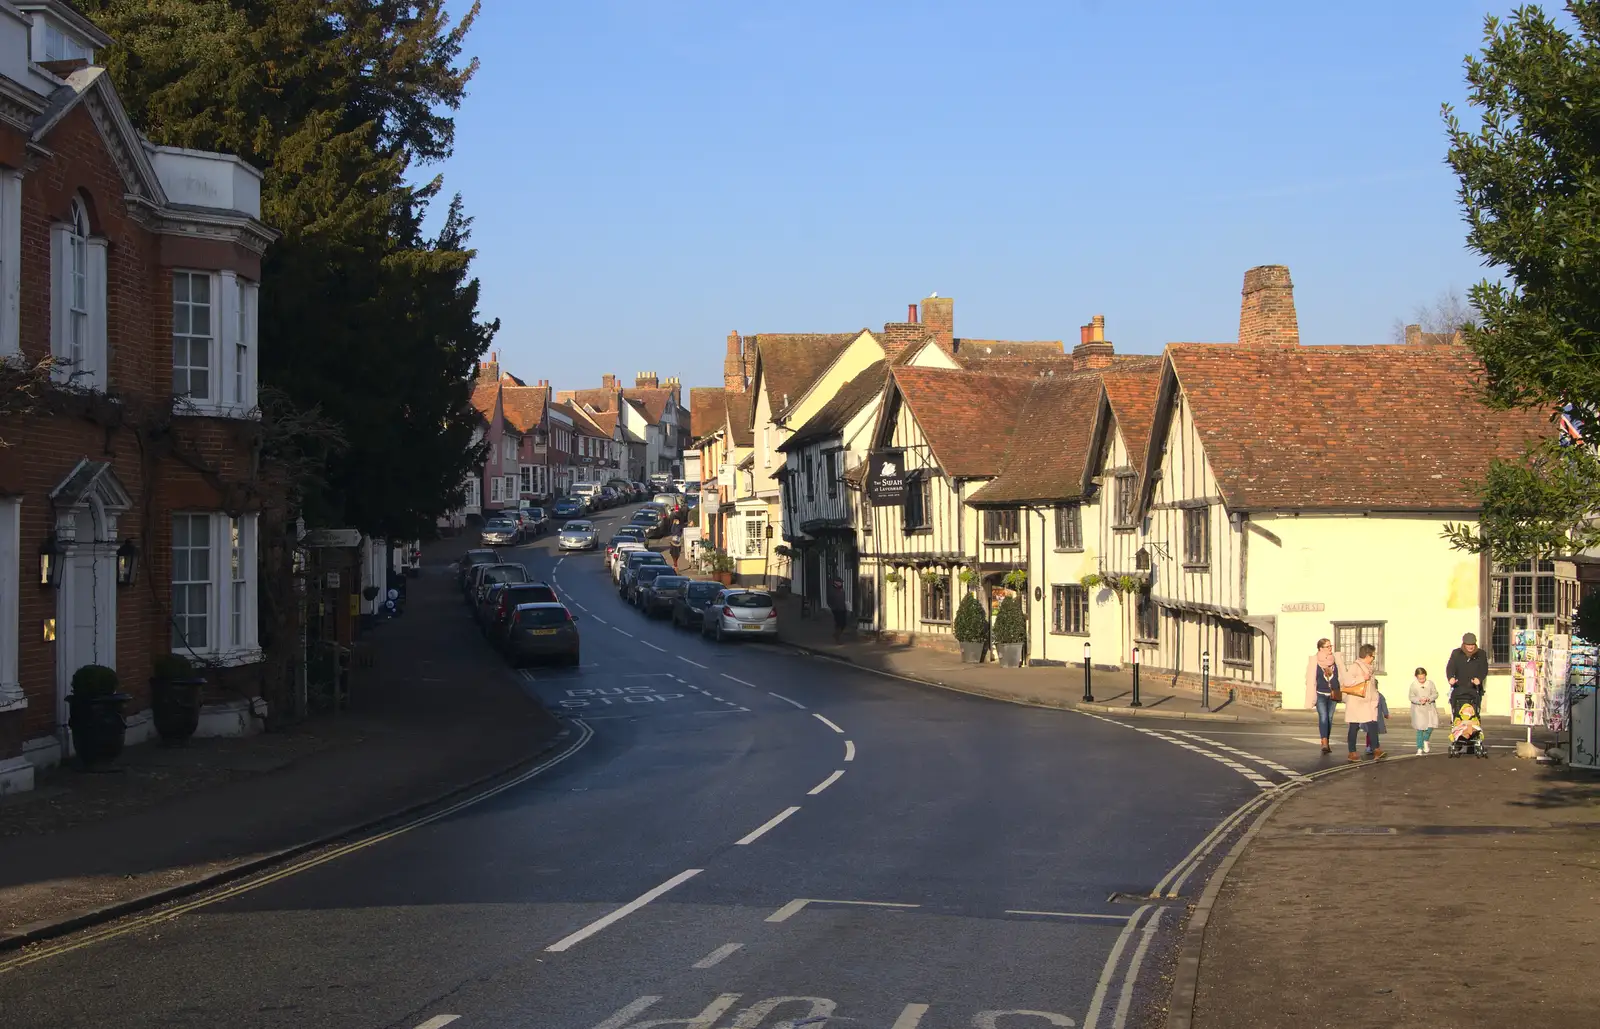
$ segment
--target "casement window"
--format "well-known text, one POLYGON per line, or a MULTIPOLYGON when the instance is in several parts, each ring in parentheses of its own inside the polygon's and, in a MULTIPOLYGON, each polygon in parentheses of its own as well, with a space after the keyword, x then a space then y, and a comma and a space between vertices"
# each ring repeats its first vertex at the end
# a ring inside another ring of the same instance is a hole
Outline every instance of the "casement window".
POLYGON ((764 517, 757 515, 745 517, 744 522, 744 548, 743 555, 747 557, 762 557, 765 553, 766 533, 766 523, 764 517))
POLYGON ((1511 660, 1513 631, 1517 629, 1539 629, 1556 625, 1558 618, 1557 596, 1558 592, 1554 563, 1548 560, 1534 561, 1528 560, 1511 565, 1491 564, 1489 583, 1489 650, 1491 664, 1508 664, 1511 660))
POLYGON ((463 506, 473 508, 481 508, 481 484, 477 476, 472 476, 466 482, 463 506))
POLYGON ((1253 650, 1254 630, 1247 625, 1240 623, 1228 622, 1223 625, 1224 634, 1223 647, 1223 661, 1228 664, 1249 665, 1253 663, 1253 650))
POLYGON ((921 586, 921 621, 932 623, 947 623, 952 620, 951 609, 952 588, 949 573, 939 572, 931 576, 919 574, 919 579, 921 586))
POLYGON ((495 504, 504 503, 504 493, 503 489, 504 481, 502 477, 498 476, 492 476, 489 478, 490 488, 490 503, 495 504))
POLYGON ((992 545, 1016 545, 1020 539, 1020 512, 1014 508, 1004 510, 985 510, 983 519, 984 541, 992 545))
POLYGON ((20 597, 21 581, 20 511, 21 501, 16 498, 0 498, 0 711, 25 704, 26 699, 19 682, 20 597))
POLYGON ((533 491, 533 467, 528 465, 523 465, 519 467, 520 490, 523 493, 529 493, 533 491))
POLYGON ((257 570, 257 515, 247 514, 236 518, 222 512, 177 513, 173 517, 171 584, 172 594, 171 646, 175 652, 218 657, 248 657, 258 651, 257 570))
POLYGON ((21 210, 21 176, 13 172, 0 170, 0 359, 20 354, 20 330, 21 210))
POLYGON ((1184 565, 1202 567, 1210 565, 1210 507, 1188 508, 1183 511, 1184 545, 1184 565))
POLYGON ((52 226, 52 355, 59 361, 57 378, 84 388, 105 391, 107 384, 106 308, 107 248, 105 240, 91 236, 87 212, 81 201, 73 200, 68 221, 52 226))
POLYGON ((1370 643, 1376 648, 1374 673, 1384 674, 1384 622, 1333 622, 1333 640, 1336 652, 1348 663, 1352 663, 1358 659, 1361 646, 1370 643))
POLYGON ((1060 504, 1054 509, 1055 525, 1055 549, 1059 551, 1079 551, 1083 550, 1082 537, 1082 509, 1079 503, 1060 504))
POLYGON ((825 472, 827 488, 827 495, 829 499, 836 499, 838 495, 837 451, 828 451, 825 456, 825 472))
POLYGON ((172 272, 173 391, 185 412, 217 417, 249 417, 257 406, 259 286, 230 272, 179 270, 172 272))
POLYGON ((1149 591, 1140 591, 1135 596, 1135 639, 1145 642, 1157 642, 1159 638, 1160 610, 1149 591))
POLYGON ((1131 474, 1118 474, 1115 479, 1115 502, 1113 528, 1129 528, 1134 526, 1136 522, 1137 488, 1137 477, 1131 474))
POLYGON ((1084 635, 1089 634, 1089 598, 1087 590, 1081 585, 1053 585, 1052 590, 1052 632, 1059 634, 1084 635))
POLYGON ((902 504, 903 522, 903 532, 914 532, 931 528, 932 488, 931 475, 926 471, 916 471, 908 475, 902 504))
POLYGON ((813 455, 808 451, 804 456, 804 471, 806 491, 806 498, 809 502, 815 500, 815 488, 813 455))

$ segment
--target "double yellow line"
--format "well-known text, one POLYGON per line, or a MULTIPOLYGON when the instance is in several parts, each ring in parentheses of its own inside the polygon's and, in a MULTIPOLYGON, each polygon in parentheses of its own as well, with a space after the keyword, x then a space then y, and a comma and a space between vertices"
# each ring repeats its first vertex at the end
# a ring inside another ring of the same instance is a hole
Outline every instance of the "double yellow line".
POLYGON ((118 921, 59 943, 35 945, 6 960, 0 960, 0 974, 172 921, 190 912, 225 901, 302 873, 352 853, 372 847, 473 806, 535 778, 574 755, 588 743, 595 733, 585 722, 574 721, 579 733, 569 745, 550 758, 512 779, 388 831, 372 835, 298 861, 264 875, 149 914, 118 921))

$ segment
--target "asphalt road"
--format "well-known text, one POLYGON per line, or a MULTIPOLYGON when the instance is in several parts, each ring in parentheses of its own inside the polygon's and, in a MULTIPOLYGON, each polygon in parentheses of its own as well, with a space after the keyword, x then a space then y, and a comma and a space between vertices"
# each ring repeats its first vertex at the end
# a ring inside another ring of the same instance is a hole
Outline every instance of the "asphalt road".
MULTIPOLYGON (((585 656, 579 669, 534 668, 517 680, 571 720, 570 750, 542 775, 460 811, 158 923, 19 965, 0 961, 0 1022, 27 1027, 367 1027, 493 1029, 760 1029, 804 1025, 931 1029, 1133 1025, 1162 995, 1158 966, 1171 948, 1182 902, 1123 901, 1161 888, 1192 897, 1208 866, 1195 849, 1239 805, 1304 771, 1315 749, 1288 737, 1254 738, 1020 707, 909 684, 767 646, 703 641, 623 605, 596 555, 555 556, 549 537, 520 551, 532 571, 555 581, 579 615, 585 656)), ((463 609, 461 646, 484 646, 463 609)), ((430 567, 422 581, 442 582, 445 569, 430 567)))

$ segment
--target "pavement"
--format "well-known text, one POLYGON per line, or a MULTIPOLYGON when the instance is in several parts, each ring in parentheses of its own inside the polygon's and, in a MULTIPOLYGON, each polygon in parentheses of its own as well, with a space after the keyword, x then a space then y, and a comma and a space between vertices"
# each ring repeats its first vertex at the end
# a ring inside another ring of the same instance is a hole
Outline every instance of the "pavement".
POLYGON ((1592 974, 1600 951, 1591 928, 1600 922, 1600 777, 1503 755, 1487 761, 1431 755, 1361 767, 1292 793, 1266 819, 1222 882, 1205 928, 1191 1022, 1181 997, 1169 1025, 1210 1029, 1483 1027, 1533 1023, 1550 1026, 1590 1025, 1600 1005, 1600 981, 1592 974))
POLYGON ((353 671, 351 710, 311 720, 289 731, 236 739, 198 739, 175 749, 152 744, 129 748, 113 772, 88 774, 69 764, 42 776, 37 790, 0 798, 0 951, 205 883, 241 873, 282 854, 419 805, 517 766, 549 747, 559 726, 481 646, 460 646, 460 599, 451 579, 437 570, 412 582, 407 613, 368 634, 376 663, 353 671))

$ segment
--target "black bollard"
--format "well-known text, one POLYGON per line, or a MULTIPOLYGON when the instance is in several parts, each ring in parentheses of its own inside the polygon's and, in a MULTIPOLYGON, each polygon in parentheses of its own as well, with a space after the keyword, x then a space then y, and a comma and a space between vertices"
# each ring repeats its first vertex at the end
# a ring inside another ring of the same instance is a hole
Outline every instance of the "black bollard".
POLYGON ((1091 653, 1090 643, 1086 641, 1083 647, 1083 658, 1084 686, 1083 703, 1093 703, 1091 653))
POLYGON ((1210 656, 1208 651, 1202 653, 1202 685, 1201 710, 1210 712, 1209 697, 1210 656))
POLYGON ((1135 708, 1142 707, 1139 690, 1140 658, 1140 650, 1136 645, 1132 652, 1132 697, 1129 706, 1135 708))

